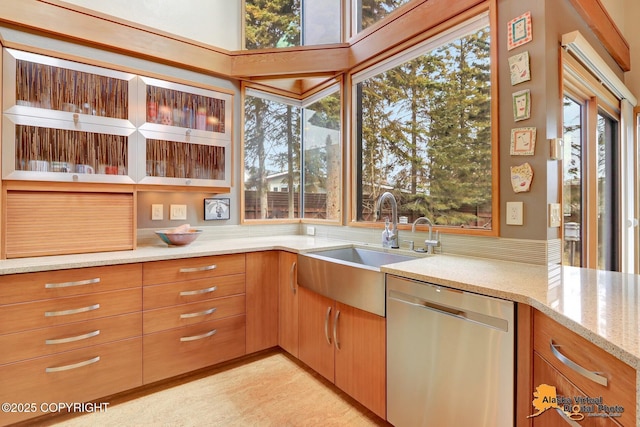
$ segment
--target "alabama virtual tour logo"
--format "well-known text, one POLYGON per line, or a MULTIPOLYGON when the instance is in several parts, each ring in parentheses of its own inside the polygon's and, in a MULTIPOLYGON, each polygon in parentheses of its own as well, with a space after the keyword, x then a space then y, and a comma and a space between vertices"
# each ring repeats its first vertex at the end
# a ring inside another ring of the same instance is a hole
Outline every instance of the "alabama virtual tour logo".
POLYGON ((623 407, 619 405, 607 405, 603 403, 602 397, 568 396, 557 395, 556 387, 545 384, 540 384, 533 393, 534 398, 532 404, 537 412, 528 416, 528 418, 540 416, 544 412, 550 409, 555 409, 563 412, 565 416, 575 421, 580 421, 587 417, 620 417, 624 411, 623 407))

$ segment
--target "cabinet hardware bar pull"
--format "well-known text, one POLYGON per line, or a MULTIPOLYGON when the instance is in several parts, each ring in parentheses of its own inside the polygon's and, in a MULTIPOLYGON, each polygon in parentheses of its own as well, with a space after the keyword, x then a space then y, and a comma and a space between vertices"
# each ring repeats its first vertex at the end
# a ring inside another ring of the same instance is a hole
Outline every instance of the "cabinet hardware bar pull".
POLYGON ((181 314, 180 317, 181 319, 190 318, 201 316, 203 316, 214 313, 217 309, 216 307, 200 312, 181 314))
POLYGON ((91 279, 59 283, 46 283, 45 286, 46 289, 62 288, 69 287, 86 285, 98 283, 102 280, 99 278, 93 278, 91 279))
POLYGON ((337 310, 334 321, 333 330, 333 334, 334 344, 336 349, 340 350, 340 346, 337 335, 337 330, 338 322, 340 314, 340 310, 337 310))
POLYGON ((100 308, 100 304, 95 304, 93 305, 76 309, 65 310, 59 311, 45 312, 45 317, 51 317, 68 315, 79 314, 77 313, 87 312, 99 309, 100 308))
POLYGON ((187 291, 183 291, 178 294, 181 296, 188 296, 209 293, 213 292, 217 290, 217 286, 213 286, 208 288, 197 290, 187 291))
POLYGON ((201 335, 182 337, 181 336, 180 341, 183 342, 193 341, 203 339, 212 336, 218 331, 215 329, 201 335))
POLYGON ((294 274, 297 264, 298 263, 294 261, 292 264, 290 271, 290 284, 291 290, 294 295, 296 294, 296 291, 294 281, 294 274))
POLYGON ((97 330, 81 335, 71 337, 56 339, 49 339, 45 340, 45 345, 51 345, 68 343, 82 340, 90 338, 96 336, 100 334, 100 330, 97 330))
POLYGON ((332 308, 329 306, 326 313, 325 320, 324 330, 327 343, 331 346, 331 339, 329 335, 329 321, 330 315, 332 308))
POLYGON ((216 268, 218 266, 214 264, 213 265, 209 265, 200 267, 186 268, 180 268, 178 272, 182 273, 199 272, 212 270, 216 268))
POLYGON ((554 344, 553 340, 550 340, 550 348, 553 355, 562 363, 568 367, 572 369, 581 375, 597 383, 606 387, 608 383, 608 379, 596 372, 592 372, 576 363, 565 356, 559 352, 558 348, 562 346, 554 344))
POLYGON ((58 372, 63 371, 70 370, 86 366, 100 361, 100 355, 93 358, 82 362, 73 364, 55 367, 51 367, 45 368, 45 372, 48 373, 58 372))
MULTIPOLYGON (((556 411, 559 413, 560 417, 564 420, 567 425, 574 427, 579 427, 582 425, 569 417, 565 411, 558 407, 555 407, 556 411)), ((584 419, 584 414, 578 413, 583 417, 580 419, 584 419)))

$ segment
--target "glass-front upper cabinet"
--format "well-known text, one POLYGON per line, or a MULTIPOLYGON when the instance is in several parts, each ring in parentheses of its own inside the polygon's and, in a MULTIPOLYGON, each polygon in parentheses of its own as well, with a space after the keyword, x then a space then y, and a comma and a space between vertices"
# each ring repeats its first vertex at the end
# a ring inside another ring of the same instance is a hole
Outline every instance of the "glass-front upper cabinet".
POLYGON ((135 152, 136 128, 134 124, 136 110, 130 106, 136 103, 137 89, 137 79, 135 75, 46 56, 10 49, 3 49, 3 80, 2 175, 4 179, 62 181, 133 183, 135 173, 132 160, 135 152))
POLYGON ((140 138, 137 155, 138 182, 145 184, 158 184, 204 186, 231 186, 231 126, 232 94, 210 90, 145 77, 141 77, 138 86, 139 98, 146 101, 138 104, 138 116, 146 118, 139 128, 140 138))

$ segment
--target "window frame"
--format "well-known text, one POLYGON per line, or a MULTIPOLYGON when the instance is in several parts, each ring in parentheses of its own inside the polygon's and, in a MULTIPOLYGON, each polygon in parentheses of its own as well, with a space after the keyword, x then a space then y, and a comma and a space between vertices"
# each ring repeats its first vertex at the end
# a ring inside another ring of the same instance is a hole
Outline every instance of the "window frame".
MULTIPOLYGON (((356 142, 358 128, 357 123, 357 109, 354 101, 357 97, 357 83, 399 65, 428 51, 430 47, 441 46, 443 39, 449 41, 454 40, 457 35, 465 33, 470 27, 479 26, 478 22, 485 21, 489 28, 491 43, 489 56, 490 60, 491 80, 491 166, 492 176, 491 229, 458 227, 434 225, 434 229, 451 234, 479 235, 488 236, 499 236, 500 231, 499 166, 498 91, 497 60, 497 38, 495 4, 482 10, 470 16, 466 15, 454 17, 446 21, 446 25, 426 39, 422 37, 416 37, 403 49, 398 51, 391 55, 383 51, 365 67, 357 68, 350 71, 348 75, 346 92, 348 90, 351 100, 350 105, 349 134, 351 143, 349 148, 350 155, 352 160, 349 165, 351 172, 350 193, 347 222, 349 226, 375 228, 381 228, 385 225, 379 221, 358 221, 358 184, 357 180, 359 164, 358 154, 359 148, 356 142)), ((398 224, 399 229, 411 229, 411 224, 398 224)), ((405 4, 398 9, 409 5, 405 4)))
POLYGON ((295 218, 257 219, 245 219, 245 187, 244 183, 245 161, 245 139, 244 135, 245 125, 244 107, 246 96, 258 96, 264 99, 289 105, 303 109, 329 95, 339 92, 341 111, 341 123, 339 147, 339 153, 340 171, 339 182, 343 183, 345 170, 344 153, 344 129, 345 125, 344 114, 344 86, 342 78, 337 77, 298 97, 293 97, 283 92, 278 93, 270 88, 248 82, 241 82, 241 98, 243 109, 241 128, 241 145, 240 150, 241 178, 242 182, 240 198, 241 202, 240 217, 240 224, 264 224, 287 223, 304 223, 334 225, 342 225, 344 213, 343 195, 344 195, 343 185, 339 186, 337 198, 339 202, 338 213, 338 218, 332 219, 304 218, 304 144, 303 132, 301 128, 300 177, 300 188, 298 200, 302 216, 295 218))

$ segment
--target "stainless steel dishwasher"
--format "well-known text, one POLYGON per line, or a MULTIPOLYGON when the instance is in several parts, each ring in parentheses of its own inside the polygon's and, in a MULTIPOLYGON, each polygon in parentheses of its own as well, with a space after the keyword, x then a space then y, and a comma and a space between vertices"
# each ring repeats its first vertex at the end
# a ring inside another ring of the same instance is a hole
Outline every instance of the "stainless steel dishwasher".
POLYGON ((483 426, 502 427, 514 425, 514 353, 515 327, 513 302, 388 275, 387 282, 387 419, 396 427, 432 426, 437 427, 483 426))

